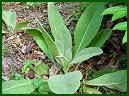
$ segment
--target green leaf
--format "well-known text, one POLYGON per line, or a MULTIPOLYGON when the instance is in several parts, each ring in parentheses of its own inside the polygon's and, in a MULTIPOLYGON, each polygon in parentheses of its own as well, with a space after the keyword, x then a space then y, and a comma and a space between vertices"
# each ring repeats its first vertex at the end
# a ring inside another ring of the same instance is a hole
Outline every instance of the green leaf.
POLYGON ((33 21, 23 21, 18 23, 17 23, 15 28, 14 31, 16 32, 20 30, 22 28, 26 26, 33 21))
POLYGON ((66 68, 68 64, 68 60, 63 56, 56 56, 55 58, 59 65, 60 65, 64 68, 66 68))
POLYGON ((33 92, 35 90, 32 84, 31 80, 15 80, 17 81, 13 80, 9 80, 11 81, 3 82, 2 85, 2 94, 29 94, 33 92))
POLYGON ((16 24, 16 13, 14 12, 12 12, 12 16, 11 14, 10 18, 9 27, 10 25, 13 29, 14 31, 16 24))
POLYGON ((17 73, 16 72, 14 78, 15 80, 19 80, 23 79, 22 75, 17 73))
POLYGON ((11 11, 5 12, 7 11, 2 11, 2 18, 6 25, 7 26, 9 26, 10 18, 10 17, 12 14, 12 12, 11 11))
POLYGON ((96 72, 92 75, 94 79, 95 78, 96 78, 105 74, 115 72, 120 70, 117 69, 103 69, 101 70, 96 72))
POLYGON ((114 14, 112 18, 112 21, 114 21, 127 15, 127 11, 119 11, 115 13, 114 14))
POLYGON ((59 56, 58 48, 57 47, 55 43, 46 31, 42 26, 40 22, 39 23, 38 19, 36 19, 38 24, 39 29, 40 29, 43 36, 47 44, 51 51, 54 56, 54 57, 59 56))
POLYGON ((38 78, 32 80, 32 84, 36 90, 37 87, 38 90, 33 91, 32 95, 33 94, 47 94, 51 92, 49 88, 47 80, 49 79, 43 79, 42 77, 38 77, 38 78))
POLYGON ((72 59, 72 52, 70 48, 69 48, 65 51, 64 58, 65 56, 70 63, 72 59))
POLYGON ((34 68, 35 73, 39 75, 46 74, 48 74, 49 68, 50 67, 42 62, 38 62, 38 63, 34 68))
MULTIPOLYGON (((58 47, 58 49, 61 55, 63 55, 64 56, 66 50, 69 48, 72 49, 72 39, 69 31, 68 30, 63 24, 60 24, 60 25, 57 30, 58 30, 58 33, 56 34, 55 41, 57 47, 58 47)), ((67 55, 66 58, 67 58, 67 55)), ((70 51, 70 50, 69 50, 70 51)), ((71 53, 71 52, 70 52, 71 53)))
POLYGON ((92 80, 86 82, 85 84, 89 85, 100 86, 107 86, 105 87, 116 89, 120 91, 125 92, 127 91, 127 70, 123 70, 119 71, 111 73, 106 74, 92 80))
POLYGON ((114 26, 113 30, 127 30, 127 21, 119 23, 118 24, 114 26))
POLYGON ((126 31, 124 36, 123 39, 122 43, 126 43, 127 41, 127 31, 126 31))
POLYGON ((10 11, 7 11, 7 12, 6 11, 2 11, 2 19, 3 19, 3 21, 6 23, 7 26, 11 26, 12 28, 15 28, 13 27, 15 23, 16 24, 16 13, 10 11), (14 20, 14 21, 13 20, 14 20), (13 22, 12 21, 13 21, 13 22))
POLYGON ((9 31, 13 33, 14 31, 15 25, 16 27, 16 13, 15 12, 7 11, 9 12, 3 11, 2 14, 2 18, 6 25, 9 31))
POLYGON ((112 32, 111 29, 105 29, 101 31, 97 33, 97 34, 92 41, 88 46, 91 47, 102 47, 103 45, 106 41, 111 35, 112 32))
POLYGON ((34 39, 38 45, 41 49, 54 64, 55 62, 55 61, 51 51, 50 50, 50 49, 47 44, 46 41, 45 41, 43 36, 42 35, 41 31, 37 29, 26 29, 26 33, 27 33, 33 36, 34 38, 34 39))
POLYGON ((14 29, 10 26, 7 26, 7 29, 12 33, 14 33, 14 29))
POLYGON ((85 10, 81 16, 77 24, 74 34, 75 44, 74 55, 76 55, 79 51, 83 49, 90 44, 90 43, 95 36, 98 31, 100 26, 101 26, 101 24, 103 17, 104 16, 100 15, 103 11, 104 9, 104 5, 100 3, 92 3, 94 4, 90 4, 85 10))
POLYGON ((82 50, 76 55, 75 56, 70 64, 76 64, 88 59, 94 56, 100 55, 100 54, 104 52, 99 48, 97 47, 88 47, 90 48, 86 48, 82 50))
POLYGON ((39 76, 38 78, 32 79, 32 84, 35 89, 39 87, 41 82, 43 81, 43 78, 39 76))
POLYGON ((82 75, 80 71, 73 71, 75 72, 70 72, 63 75, 57 75, 51 76, 48 80, 49 87, 51 91, 57 94, 73 94, 77 91, 80 86, 80 80, 82 79, 82 75))
POLYGON ((22 73, 28 73, 29 69, 30 69, 31 65, 35 63, 33 60, 27 60, 24 62, 24 66, 22 68, 22 73))
POLYGON ((58 11, 57 7, 51 2, 48 2, 48 18, 51 29, 51 31, 54 37, 55 37, 58 31, 57 32, 57 28, 58 28, 60 24, 64 24, 64 22, 59 12, 58 11))
POLYGON ((45 92, 43 93, 47 92, 50 92, 49 85, 48 87, 48 82, 45 82, 45 80, 42 80, 39 85, 38 90, 41 92, 45 92))
POLYGON ((127 6, 119 5, 121 6, 116 6, 108 8, 107 9, 103 11, 102 15, 111 14, 115 14, 116 12, 123 11, 127 11, 127 6))
POLYGON ((37 88, 39 90, 36 90, 32 93, 35 94, 35 92, 38 91, 36 94, 42 94, 40 93, 44 94, 48 92, 50 92, 50 90, 48 84, 47 79, 43 79, 42 77, 38 77, 38 78, 32 80, 32 85, 33 85, 35 89, 37 88))
POLYGON ((73 49, 72 48, 72 39, 69 31, 66 27, 62 18, 62 17, 58 11, 57 7, 52 3, 50 2, 48 2, 48 18, 51 29, 51 31, 54 37, 56 46, 57 46, 59 52, 61 56, 62 54, 64 57, 64 52, 69 48, 73 49))

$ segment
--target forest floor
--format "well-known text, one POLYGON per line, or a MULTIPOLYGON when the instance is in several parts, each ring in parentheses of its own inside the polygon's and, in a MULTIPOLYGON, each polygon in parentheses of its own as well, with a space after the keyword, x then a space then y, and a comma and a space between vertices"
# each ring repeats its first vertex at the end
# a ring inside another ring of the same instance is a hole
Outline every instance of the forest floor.
MULTIPOLYGON (((13 35, 8 32, 3 22, 2 26, 2 30, 5 30, 2 34, 2 78, 4 81, 12 79, 14 79, 16 74, 20 74, 23 78, 28 78, 32 79, 37 77, 36 76, 34 72, 31 68, 27 74, 22 74, 21 69, 23 65, 26 60, 34 60, 38 61, 41 60, 47 64, 48 64, 51 69, 52 64, 51 62, 46 56, 40 49, 34 40, 33 37, 25 33, 22 30, 13 35)), ((102 48, 104 52, 103 53, 102 55, 94 57, 84 62, 77 68, 83 73, 84 77, 83 78, 87 79, 90 74, 100 70, 102 69, 106 69, 110 68, 115 69, 127 69, 127 62, 126 57, 127 51, 126 53, 127 46, 126 44, 122 44, 122 39, 124 35, 124 32, 118 31, 112 31, 112 35, 111 36, 106 42, 102 48)), ((33 7, 28 6, 24 3, 15 2, 13 3, 2 3, 2 11, 8 11, 10 10, 17 13, 17 22, 25 20, 32 20, 36 18, 38 18, 48 32, 50 32, 50 28, 47 17, 47 4, 45 3, 41 5, 33 7)), ((55 4, 58 6, 58 7, 65 21, 67 27, 71 32, 73 35, 73 31, 81 13, 82 13, 83 9, 79 8, 82 7, 79 2, 59 2, 55 4)), ((101 28, 113 28, 113 26, 117 23, 125 20, 124 18, 114 21, 116 22, 111 22, 111 15, 106 15, 108 16, 104 16, 104 17, 101 28)), ((101 93, 110 94, 121 94, 123 93, 115 90, 112 90, 114 91, 107 89, 109 90, 100 90, 104 92, 101 93)), ((37 24, 33 23, 29 25, 27 26, 35 28, 37 24)), ((43 75, 43 78, 48 78, 48 75, 43 75)), ((110 7, 116 4, 118 3, 111 3, 110 7)), ((75 69, 76 65, 75 67, 71 68, 72 69, 70 70, 75 69)))

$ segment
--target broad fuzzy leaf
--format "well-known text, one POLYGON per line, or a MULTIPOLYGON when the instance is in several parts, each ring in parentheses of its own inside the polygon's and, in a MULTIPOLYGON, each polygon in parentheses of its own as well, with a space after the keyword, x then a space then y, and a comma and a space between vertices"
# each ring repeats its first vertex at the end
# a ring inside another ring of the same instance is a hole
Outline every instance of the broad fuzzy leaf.
POLYGON ((48 18, 51 29, 53 36, 56 37, 57 31, 58 33, 57 28, 58 28, 60 24, 64 24, 64 22, 59 12, 58 11, 57 7, 51 2, 48 2, 48 18))
POLYGON ((103 11, 102 15, 111 14, 115 14, 116 12, 123 11, 127 11, 127 6, 119 5, 121 6, 116 6, 108 8, 107 9, 103 11))
POLYGON ((115 13, 114 14, 112 18, 112 21, 116 20, 125 16, 127 16, 127 11, 119 11, 115 13))
POLYGON ((127 31, 126 31, 122 41, 122 43, 126 43, 127 41, 127 31))
POLYGON ((92 73, 93 78, 96 78, 103 75, 108 73, 112 73, 117 71, 121 71, 117 69, 103 69, 99 71, 98 71, 93 74, 92 73))
POLYGON ((52 34, 53 34, 55 41, 55 43, 59 51, 60 55, 63 55, 64 57, 64 52, 69 48, 73 49, 72 48, 72 39, 69 31, 66 27, 62 18, 62 17, 58 11, 57 7, 52 3, 50 2, 48 2, 48 18, 51 29, 52 34))
POLYGON ((72 52, 70 48, 69 48, 65 51, 64 58, 65 56, 70 63, 72 59, 72 52))
POLYGON ((4 22, 5 22, 7 26, 11 26, 12 28, 16 27, 13 25, 16 25, 16 13, 10 11, 6 12, 7 11, 2 11, 2 18, 4 22), (13 21, 13 22, 12 23, 12 21, 13 21))
POLYGON ((89 85, 100 86, 105 86, 111 88, 116 89, 123 92, 127 91, 127 70, 122 70, 120 71, 119 71, 111 73, 106 74, 92 80, 87 81, 85 84, 89 85))
POLYGON ((49 90, 47 79, 43 79, 42 77, 39 77, 35 79, 32 79, 32 84, 35 90, 37 87, 38 90, 33 91, 32 95, 33 94, 44 94, 48 92, 50 92, 50 88, 49 90))
POLYGON ((103 17, 102 15, 99 15, 104 11, 105 7, 104 9, 104 4, 98 3, 94 3, 90 5, 85 9, 85 10, 81 16, 77 24, 74 34, 75 45, 74 54, 75 55, 80 51, 85 48, 85 47, 89 45, 89 44, 95 36, 98 31, 100 26, 101 26, 101 24, 103 17))
POLYGON ((33 92, 35 90, 32 84, 32 81, 30 80, 15 80, 17 81, 13 80, 9 80, 11 81, 3 82, 2 85, 2 94, 29 94, 33 92))
POLYGON ((7 11, 2 11, 2 17, 3 21, 7 24, 5 25, 9 25, 10 19, 10 15, 11 17, 12 13, 11 11, 5 12, 7 11))
POLYGON ((67 58, 66 58, 63 56, 56 56, 55 58, 58 63, 58 64, 62 66, 62 68, 67 68, 68 64, 68 62, 67 58))
POLYGON ((80 71, 73 71, 75 72, 70 72, 63 75, 56 75, 49 77, 48 81, 49 87, 51 91, 57 94, 73 94, 77 91, 80 86, 80 80, 82 79, 82 75, 80 71))
POLYGON ((41 31, 37 29, 26 29, 26 33, 27 33, 33 36, 34 38, 34 39, 38 45, 41 49, 54 64, 55 62, 54 58, 49 48, 48 47, 48 46, 45 40, 44 41, 44 37, 42 35, 41 31))
MULTIPOLYGON (((70 32, 68 30, 63 24, 60 24, 60 25, 57 30, 58 30, 58 33, 56 34, 56 37, 55 37, 55 42, 61 55, 63 55, 64 56, 66 50, 69 48, 72 49, 72 38, 71 38, 70 32)), ((67 55, 66 58, 67 58, 67 55)), ((70 50, 69 50, 70 51, 70 50)), ((71 52, 70 52, 71 53, 71 52)))
POLYGON ((38 90, 39 92, 37 93, 42 92, 44 95, 45 91, 47 94, 47 92, 51 92, 49 88, 47 80, 42 78, 41 76, 41 80, 39 82, 38 90))
POLYGON ((127 30, 127 21, 119 23, 118 24, 114 26, 113 30, 127 30))
POLYGON ((99 55, 104 52, 99 48, 97 47, 88 47, 90 48, 86 48, 82 50, 77 54, 75 56, 70 64, 77 64, 92 57, 95 56, 99 55))
POLYGON ((23 21, 18 23, 17 23, 15 28, 14 31, 16 32, 20 30, 22 28, 26 26, 33 21, 23 21))
POLYGON ((9 32, 14 33, 14 29, 10 26, 7 26, 7 28, 9 32))
POLYGON ((43 78, 39 76, 38 78, 32 79, 32 84, 34 88, 35 89, 39 87, 42 81, 43 83, 44 81, 44 79, 43 78))
POLYGON ((59 56, 58 48, 57 47, 55 43, 46 31, 42 26, 40 22, 38 20, 37 18, 37 20, 38 26, 41 31, 42 34, 47 44, 51 51, 54 56, 54 57, 59 56))
POLYGON ((14 31, 15 25, 16 27, 16 13, 15 12, 7 11, 9 12, 3 11, 2 14, 2 18, 6 25, 9 31, 13 33, 14 31))
POLYGON ((23 21, 16 24, 16 13, 15 12, 7 11, 9 12, 3 11, 2 14, 2 18, 6 25, 8 30, 13 33, 15 33, 20 30, 20 29, 24 27, 31 22, 33 21, 23 21))
POLYGON ((13 11, 11 17, 10 15, 10 19, 9 26, 10 26, 14 29, 15 29, 16 23, 16 13, 14 12, 13 11))
POLYGON ((45 64, 42 62, 38 62, 38 63, 34 68, 35 73, 39 75, 46 74, 48 74, 49 70, 49 66, 45 64))
POLYGON ((111 29, 105 29, 101 31, 97 33, 97 34, 92 41, 88 46, 91 47, 102 47, 102 46, 111 35, 112 32, 111 29))

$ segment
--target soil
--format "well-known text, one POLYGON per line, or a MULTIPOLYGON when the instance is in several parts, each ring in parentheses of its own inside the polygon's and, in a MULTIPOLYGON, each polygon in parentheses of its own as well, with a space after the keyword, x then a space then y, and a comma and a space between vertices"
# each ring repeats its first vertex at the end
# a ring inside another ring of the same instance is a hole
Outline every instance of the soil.
MULTIPOLYGON (((34 60, 38 61, 41 60, 43 61, 51 67, 53 65, 48 59, 46 56, 40 49, 34 40, 33 37, 25 33, 22 30, 16 33, 15 35, 8 32, 3 22, 2 26, 2 30, 6 31, 4 32, 6 33, 2 33, 2 77, 5 81, 10 79, 14 79, 15 72, 21 74, 24 78, 28 78, 33 79, 31 78, 36 78, 31 69, 29 72, 30 74, 26 75, 21 73, 21 69, 25 60, 34 60)), ((117 69, 127 69, 127 62, 126 57, 127 53, 126 50, 127 44, 122 44, 122 39, 124 35, 124 32, 120 31, 113 31, 111 37, 107 40, 102 49, 103 49, 104 53, 101 55, 90 59, 84 62, 77 68, 82 72, 84 76, 83 79, 87 80, 91 74, 90 75, 89 70, 92 73, 102 69, 112 68, 117 69)), ((38 18, 48 32, 50 32, 50 27, 48 23, 47 14, 47 4, 40 5, 36 7, 32 8, 25 8, 25 4, 23 3, 18 2, 10 3, 4 3, 3 1, 2 6, 2 11, 10 10, 17 13, 17 22, 25 20, 34 20, 32 19, 38 18)), ((66 25, 71 32, 71 34, 73 34, 72 30, 73 31, 75 27, 77 21, 80 15, 74 14, 81 11, 82 11, 79 7, 80 2, 57 2, 56 4, 58 7, 65 21, 66 25), (75 15, 70 15, 73 14, 75 15)), ((112 15, 106 15, 108 16, 104 16, 104 17, 101 28, 109 28, 107 27, 113 28, 113 27, 116 23, 121 22, 126 20, 126 18, 119 19, 112 23, 111 20, 112 15)), ((37 24, 33 23, 29 25, 27 26, 35 28, 37 24)), ((119 4, 120 3, 110 3, 112 4, 108 4, 111 6, 119 4)), ((120 93, 118 94, 122 94, 122 92, 114 91, 115 94, 120 93)), ((70 69, 70 70, 74 70, 76 66, 70 69)), ((45 76, 45 78, 48 77, 49 76, 45 76)), ((105 92, 107 95, 108 93, 105 92)))

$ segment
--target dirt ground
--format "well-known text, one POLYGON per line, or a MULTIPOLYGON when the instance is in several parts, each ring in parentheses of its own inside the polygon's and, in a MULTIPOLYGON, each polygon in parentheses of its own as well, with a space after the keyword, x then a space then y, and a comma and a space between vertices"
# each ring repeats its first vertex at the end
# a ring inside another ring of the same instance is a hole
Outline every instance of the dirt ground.
MULTIPOLYGON (((13 79, 15 74, 16 73, 20 74, 25 78, 31 78, 29 79, 35 78, 35 75, 32 69, 29 71, 28 75, 23 74, 21 73, 21 69, 25 60, 41 60, 43 61, 51 67, 52 63, 50 62, 46 56, 40 49, 34 40, 33 37, 27 34, 22 31, 17 32, 14 36, 8 32, 7 31, 6 27, 3 22, 2 26, 2 30, 6 31, 4 32, 6 33, 2 33, 2 79, 6 81, 6 80, 13 79)), ((80 69, 83 74, 85 79, 87 79, 89 75, 90 74, 86 74, 89 70, 89 69, 95 72, 99 70, 108 68, 121 69, 127 69, 127 65, 126 54, 127 54, 126 50, 127 44, 122 44, 122 39, 124 35, 124 32, 118 31, 113 31, 111 37, 107 40, 102 49, 103 49, 104 53, 101 55, 90 59, 84 62, 81 65, 78 69, 80 69)), ((17 2, 19 3, 3 3, 2 6, 2 11, 9 10, 16 12, 17 16, 17 22, 25 20, 32 20, 36 18, 38 18, 48 32, 50 32, 50 27, 48 23, 47 14, 47 4, 44 4, 37 7, 31 8, 25 8, 25 3, 21 3, 17 2)), ((80 2, 59 2, 55 4, 58 6, 58 7, 66 23, 66 25, 70 30, 72 35, 77 21, 80 15, 75 13, 80 12, 82 11, 79 6, 80 2)), ((124 18, 111 23, 111 15, 107 15, 109 16, 104 16, 103 22, 101 28, 106 28, 110 27, 111 28, 117 23, 125 20, 124 18)), ((37 24, 31 23, 33 24, 28 25, 28 27, 32 27, 35 28, 37 24)), ((75 69, 76 65, 75 67, 71 68, 71 70, 75 69)), ((115 93, 119 93, 121 92, 117 92, 115 93)), ((113 3, 116 4, 118 3, 113 3)))

